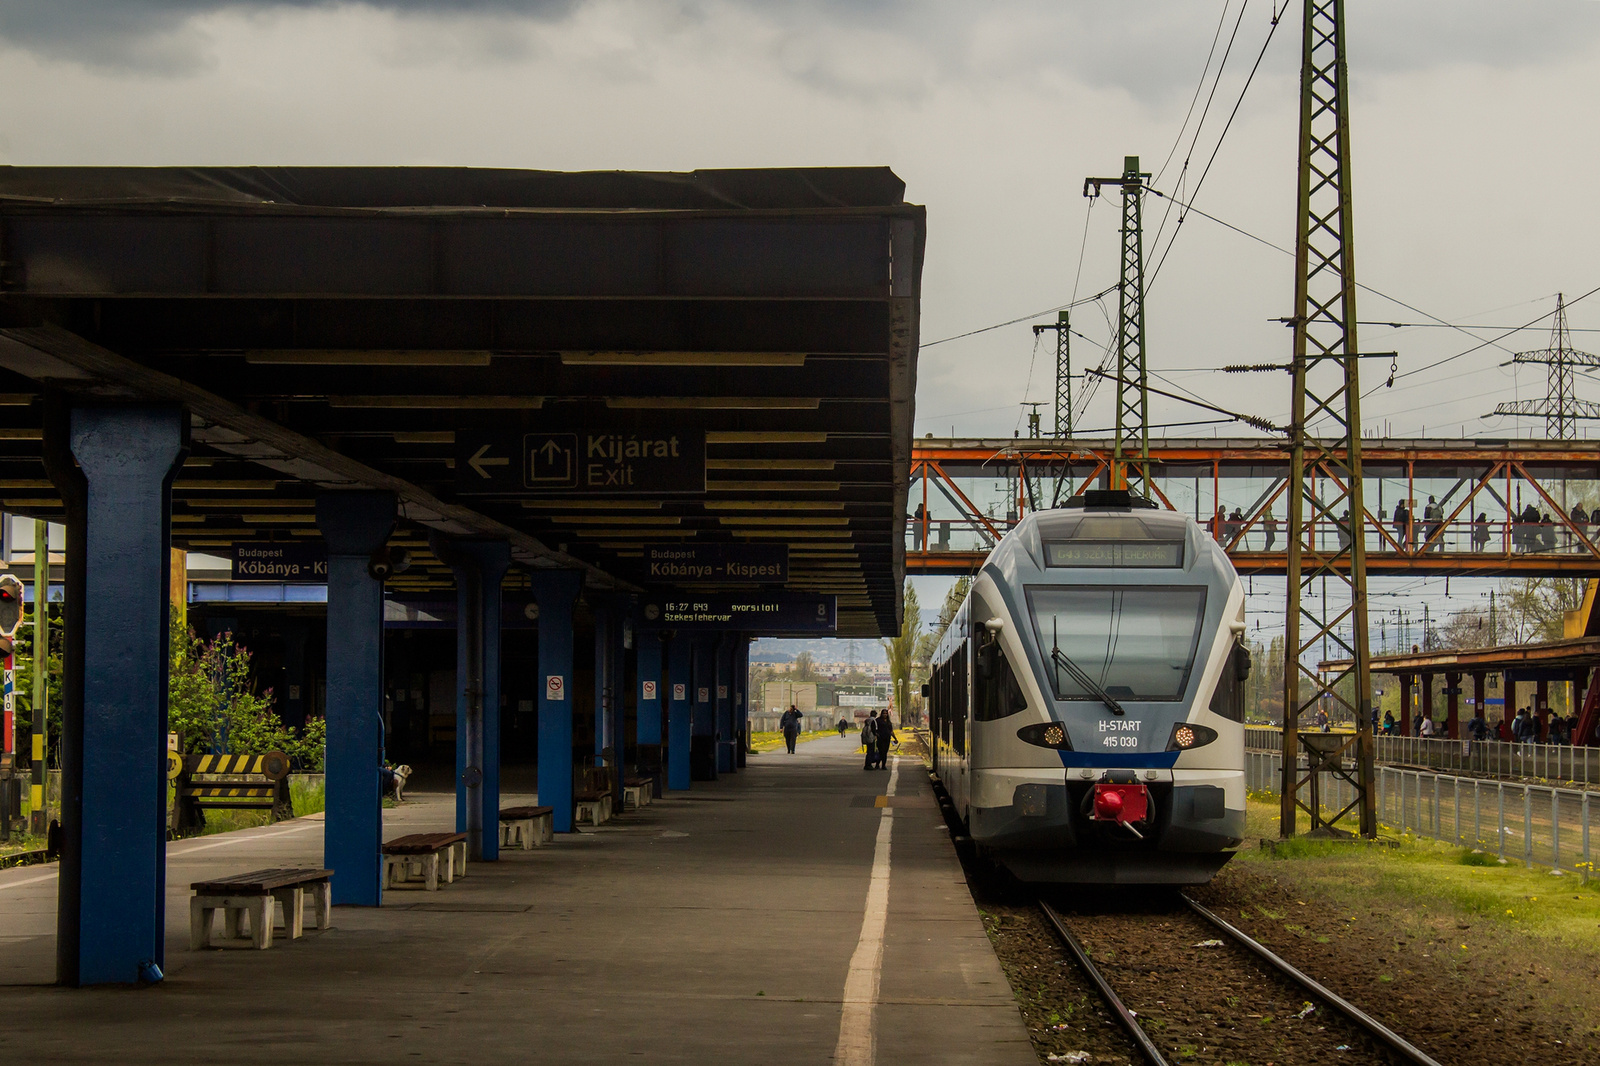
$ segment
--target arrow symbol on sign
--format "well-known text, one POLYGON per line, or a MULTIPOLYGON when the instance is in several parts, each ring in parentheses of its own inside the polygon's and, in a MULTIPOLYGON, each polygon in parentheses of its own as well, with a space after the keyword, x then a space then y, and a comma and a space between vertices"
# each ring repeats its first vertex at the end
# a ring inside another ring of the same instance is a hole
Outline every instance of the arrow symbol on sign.
POLYGON ((544 457, 546 462, 553 462, 564 455, 564 451, 553 440, 547 442, 540 450, 544 457))
POLYGON ((486 456, 492 445, 485 444, 468 460, 468 465, 484 479, 488 479, 492 476, 486 467, 503 466, 508 466, 510 459, 505 457, 491 458, 486 456))

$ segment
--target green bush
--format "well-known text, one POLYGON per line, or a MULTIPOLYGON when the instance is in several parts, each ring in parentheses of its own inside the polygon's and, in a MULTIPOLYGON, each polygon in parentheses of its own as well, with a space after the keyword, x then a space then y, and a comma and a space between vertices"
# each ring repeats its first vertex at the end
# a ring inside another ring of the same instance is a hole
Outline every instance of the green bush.
POLYGON ((169 731, 178 734, 180 750, 192 753, 221 749, 230 754, 261 754, 276 750, 286 752, 301 771, 315 773, 323 770, 325 722, 319 718, 309 720, 301 735, 286 727, 275 711, 272 689, 257 693, 251 674, 249 650, 235 643, 231 633, 225 633, 208 642, 175 623, 170 628, 169 731))

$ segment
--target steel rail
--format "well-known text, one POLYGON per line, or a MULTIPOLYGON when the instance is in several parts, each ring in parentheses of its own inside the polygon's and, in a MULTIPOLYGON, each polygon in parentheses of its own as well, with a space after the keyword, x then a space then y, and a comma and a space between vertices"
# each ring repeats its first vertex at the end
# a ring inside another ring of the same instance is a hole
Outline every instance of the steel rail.
POLYGON ((1374 1018, 1312 978, 1219 916, 1185 894, 1180 896, 1195 913, 1307 991, 1324 1001, 1390 1049, 1417 1066, 1441 1066, 1437 1061, 1374 1018))
POLYGON ((1040 900, 1039 905, 1047 920, 1084 972, 1096 986, 1122 1026, 1138 1046, 1146 1061, 1152 1066, 1169 1066, 1168 1061, 1150 1039, 1138 1023, 1133 1013, 1123 1002, 1093 962, 1084 946, 1068 928, 1057 912, 1047 903, 1040 900))

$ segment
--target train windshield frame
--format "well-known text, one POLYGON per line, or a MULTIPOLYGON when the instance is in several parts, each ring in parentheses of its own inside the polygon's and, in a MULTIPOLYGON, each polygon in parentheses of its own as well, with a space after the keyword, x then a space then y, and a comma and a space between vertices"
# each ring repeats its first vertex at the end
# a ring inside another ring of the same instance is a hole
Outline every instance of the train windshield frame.
POLYGON ((1138 702, 1176 702, 1186 693, 1204 624, 1207 590, 1204 586, 1116 585, 1039 585, 1026 589, 1028 609, 1057 701, 1095 701, 1102 697, 1079 682, 1051 654, 1055 648, 1113 698, 1138 702))

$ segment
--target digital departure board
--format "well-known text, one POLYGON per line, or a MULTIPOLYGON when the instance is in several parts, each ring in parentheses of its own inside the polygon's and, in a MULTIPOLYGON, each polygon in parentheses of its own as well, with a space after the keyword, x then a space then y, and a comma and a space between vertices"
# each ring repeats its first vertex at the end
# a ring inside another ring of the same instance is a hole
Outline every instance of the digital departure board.
POLYGON ((1048 567, 1073 568, 1180 568, 1183 564, 1183 541, 1064 541, 1045 543, 1046 561, 1048 567))

